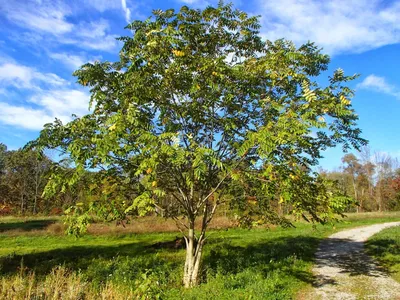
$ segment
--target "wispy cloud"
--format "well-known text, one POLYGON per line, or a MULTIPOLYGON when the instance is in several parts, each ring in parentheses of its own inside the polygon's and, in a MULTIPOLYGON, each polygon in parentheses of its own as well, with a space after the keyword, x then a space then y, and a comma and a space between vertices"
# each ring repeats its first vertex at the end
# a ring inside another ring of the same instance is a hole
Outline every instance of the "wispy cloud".
POLYGON ((10 36, 17 36, 14 38, 23 43, 35 44, 40 46, 44 42, 49 45, 60 44, 72 44, 80 48, 107 51, 114 51, 117 45, 116 35, 112 34, 108 21, 104 19, 100 19, 89 22, 85 22, 75 23, 70 20, 73 15, 72 8, 59 1, 55 1, 43 0, 39 5, 32 1, 27 1, 22 5, 15 1, 7 1, 4 5, 0 5, 0 15, 2 15, 15 25, 26 30, 25 32, 20 32, 16 35, 11 33, 10 36), (24 38, 17 38, 23 33, 24 38))
POLYGON ((66 80, 53 73, 41 72, 34 68, 19 64, 15 61, 0 63, 0 94, 2 94, 0 102, 0 124, 9 125, 31 130, 37 130, 42 128, 44 124, 53 121, 56 117, 65 122, 70 121, 72 114, 83 115, 89 112, 88 108, 89 96, 87 92, 73 88, 66 80), (21 101, 21 95, 23 95, 23 101, 21 101))
POLYGON ((9 105, 8 103, 0 102, 0 122, 7 125, 11 125, 31 130, 38 130, 42 129, 44 124, 54 121, 54 118, 42 110, 29 108, 21 106, 17 106, 9 105))
POLYGON ((75 35, 67 35, 57 40, 60 42, 66 44, 72 44, 78 47, 86 49, 106 51, 110 52, 115 51, 118 42, 116 39, 118 35, 111 34, 110 26, 107 20, 103 19, 98 20, 89 22, 82 22, 74 26, 76 31, 75 35))
POLYGON ((108 10, 111 10, 120 9, 120 5, 119 0, 79 0, 82 1, 84 4, 91 8, 93 8, 100 12, 104 12, 108 10))
POLYGON ((15 63, 11 62, 9 63, 4 63, 0 65, 0 88, 4 88, 8 86, 13 86, 18 88, 33 89, 38 89, 37 84, 39 83, 46 86, 59 86, 67 84, 66 80, 53 73, 44 73, 38 72, 36 69, 15 63))
POLYGON ((126 0, 121 0, 121 2, 122 8, 125 14, 125 19, 127 23, 130 23, 131 21, 131 12, 130 10, 127 6, 126 0))
POLYGON ((65 118, 69 118, 72 113, 78 115, 83 115, 89 112, 88 108, 89 106, 89 95, 85 92, 78 90, 73 89, 69 90, 53 90, 40 93, 32 97, 29 101, 37 105, 52 115, 65 118))
POLYGON ((258 0, 255 12, 262 15, 262 33, 268 39, 273 40, 281 38, 289 39, 299 44, 309 41, 316 42, 317 46, 322 46, 328 53, 335 54, 347 52, 356 53, 365 51, 383 46, 400 42, 400 1, 391 2, 380 0, 329 0, 325 1, 313 0, 306 1, 290 0, 273 1, 258 0))
POLYGON ((65 122, 71 121, 72 119, 71 115, 74 114, 81 116, 89 112, 88 108, 89 96, 86 92, 72 89, 70 90, 62 90, 44 91, 39 93, 32 97, 29 101, 32 105, 13 105, 6 102, 0 102, 0 123, 30 130, 38 130, 42 129, 44 124, 52 122, 57 118, 65 122))
POLYGON ((385 78, 372 74, 368 76, 362 81, 362 82, 357 85, 357 88, 363 89, 370 90, 383 93, 389 95, 393 96, 400 99, 400 89, 397 87, 387 82, 385 78))
POLYGON ((40 4, 27 1, 24 5, 15 1, 4 1, 0 7, 0 12, 3 12, 6 18, 15 23, 21 26, 54 34, 62 34, 70 32, 73 28, 73 25, 65 19, 71 12, 69 8, 60 2, 44 2, 40 4))
POLYGON ((88 61, 85 55, 78 55, 70 54, 63 52, 59 53, 50 53, 49 56, 51 58, 58 61, 64 65, 68 68, 72 70, 76 70, 77 69, 88 61))

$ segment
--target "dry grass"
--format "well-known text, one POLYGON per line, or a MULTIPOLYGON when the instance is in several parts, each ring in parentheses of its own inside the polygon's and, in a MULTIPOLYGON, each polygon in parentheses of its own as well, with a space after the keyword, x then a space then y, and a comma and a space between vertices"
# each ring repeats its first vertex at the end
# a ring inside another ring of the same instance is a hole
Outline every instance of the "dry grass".
POLYGON ((62 267, 57 267, 49 274, 44 278, 38 279, 33 272, 27 275, 20 274, 9 277, 2 277, 0 284, 0 299, 51 299, 55 300, 62 299, 85 299, 92 300, 102 299, 106 300, 117 299, 134 299, 133 292, 128 290, 117 287, 110 283, 105 284, 99 291, 95 291, 88 282, 82 280, 78 274, 69 271, 62 267))
MULTIPOLYGON (((50 235, 64 235, 66 227, 63 223, 62 218, 58 217, 8 217, 10 216, 0 218, 0 234, 5 234, 9 236, 14 236, 27 235, 31 236, 50 235)), ((148 217, 132 218, 129 223, 122 225, 118 225, 114 222, 105 223, 101 222, 95 222, 90 225, 87 233, 95 235, 113 234, 136 233, 150 233, 179 232, 174 220, 153 216, 146 216, 148 217)), ((231 218, 224 216, 216 216, 209 225, 209 229, 223 229, 235 227, 235 221, 231 218)), ((196 224, 198 230, 200 227, 201 221, 200 218, 196 224)))
MULTIPOLYGON (((143 233, 152 233, 179 232, 174 220, 153 216, 146 216, 148 217, 132 218, 128 224, 118 226, 115 222, 105 223, 100 222, 91 224, 88 229, 88 233, 94 235, 117 234, 134 233, 138 234, 143 233)), ((27 235, 31 236, 50 235, 63 235, 66 227, 62 222, 61 217, 2 217, 0 225, 4 226, 1 232, 11 236, 27 235), (34 222, 38 223, 43 221, 43 226, 37 228, 32 226, 34 222)), ((391 217, 400 218, 400 212, 368 212, 364 213, 347 213, 344 221, 359 221, 371 219, 391 217)), ((237 223, 232 217, 226 216, 215 216, 209 225, 209 229, 216 230, 231 228, 236 227, 237 223)), ((197 229, 200 229, 201 220, 199 219, 196 224, 197 229)))
POLYGON ((355 220, 372 219, 377 218, 396 217, 400 218, 400 211, 395 211, 397 212, 372 212, 352 213, 346 213, 347 219, 350 221, 355 220))
MULTIPOLYGON (((118 226, 114 223, 94 223, 89 226, 88 231, 91 234, 108 234, 112 233, 116 234, 123 233, 149 233, 160 232, 158 233, 167 232, 177 232, 178 230, 174 220, 157 217, 143 217, 134 219, 124 226, 118 225, 118 226)), ((222 229, 231 228, 236 226, 235 221, 231 218, 223 216, 216 216, 211 222, 208 229, 222 229)), ((201 224, 201 220, 197 220, 196 225, 197 229, 200 229, 201 224)))

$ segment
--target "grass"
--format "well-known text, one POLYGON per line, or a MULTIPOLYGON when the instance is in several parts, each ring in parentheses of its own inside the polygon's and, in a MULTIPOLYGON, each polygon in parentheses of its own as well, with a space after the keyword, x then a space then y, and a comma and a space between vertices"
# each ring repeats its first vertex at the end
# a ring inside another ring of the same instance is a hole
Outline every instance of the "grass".
MULTIPOLYGON (((293 299, 299 291, 312 285, 313 279, 311 271, 314 253, 321 239, 334 232, 343 228, 397 220, 400 215, 396 214, 373 214, 351 215, 345 221, 333 226, 314 226, 304 223, 297 223, 295 228, 290 229, 274 228, 269 229, 261 228, 249 230, 236 228, 211 231, 205 248, 201 286, 186 291, 181 286, 181 279, 185 254, 183 249, 157 249, 151 245, 161 242, 173 241, 179 233, 173 232, 135 233, 133 227, 117 230, 114 226, 97 224, 98 232, 92 228, 92 233, 78 239, 60 234, 62 227, 57 221, 50 218, 33 220, 16 218, 8 218, 0 226, 0 272, 3 276, 0 288, 0 298, 22 299, 26 298, 57 299, 67 298, 67 294, 73 299, 124 299, 128 298, 149 299, 206 299, 210 298, 227 299, 293 299), (12 285, 20 287, 12 289, 12 285)), ((141 219, 141 227, 165 228, 157 224, 166 221, 150 218, 146 221, 141 219)))
POLYGON ((375 235, 366 243, 366 247, 367 253, 374 257, 388 272, 394 279, 400 282, 400 227, 393 227, 384 230, 375 235))

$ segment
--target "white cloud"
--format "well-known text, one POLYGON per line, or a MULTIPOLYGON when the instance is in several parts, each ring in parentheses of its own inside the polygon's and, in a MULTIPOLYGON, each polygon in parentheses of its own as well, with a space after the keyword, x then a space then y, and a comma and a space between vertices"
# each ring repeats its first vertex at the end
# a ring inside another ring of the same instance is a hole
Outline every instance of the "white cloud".
POLYGON ((357 85, 357 88, 375 91, 379 92, 396 97, 400 99, 400 89, 395 86, 388 83, 384 77, 377 76, 373 74, 372 74, 368 76, 362 81, 362 82, 357 85))
MULTIPOLYGON (((41 0, 39 4, 32 1, 27 1, 22 5, 16 1, 11 0, 0 6, 0 16, 2 15, 14 24, 27 30, 27 32, 18 32, 18 35, 10 33, 14 40, 24 43, 29 43, 41 47, 45 43, 46 45, 61 44, 72 44, 81 48, 105 51, 114 51, 117 45, 116 36, 110 33, 111 29, 107 20, 101 19, 90 22, 73 23, 68 17, 74 16, 73 3, 68 7, 59 1, 41 0), (20 35, 24 36, 22 39, 20 35)), ((94 5, 98 4, 103 9, 114 7, 100 1, 89 1, 94 5)))
POLYGON ((197 0, 180 0, 180 2, 187 4, 196 4, 201 2, 203 1, 197 0))
POLYGON ((67 83, 64 79, 53 73, 41 73, 32 68, 22 65, 14 63, 5 63, 0 65, 0 87, 13 86, 19 88, 38 89, 38 82, 42 85, 51 86, 57 86, 66 85, 67 83))
POLYGON ((4 102, 0 102, 0 123, 30 130, 38 130, 42 129, 44 124, 52 122, 57 118, 64 122, 68 122, 72 120, 71 114, 75 114, 81 116, 89 112, 88 108, 89 96, 87 93, 77 90, 56 90, 39 93, 30 99, 30 101, 35 107, 12 105, 4 102))
POLYGON ((84 3, 89 6, 95 9, 100 12, 104 12, 108 10, 119 9, 120 7, 118 0, 84 0, 84 3))
POLYGON ((262 34, 268 39, 272 40, 283 38, 292 40, 298 44, 303 43, 309 40, 324 48, 329 54, 336 54, 346 52, 361 52, 387 45, 400 42, 400 2, 396 1, 392 3, 381 0, 329 0, 325 1, 313 0, 289 0, 273 1, 258 0, 257 14, 262 14, 262 34))
POLYGON ((30 99, 30 102, 34 103, 42 108, 54 116, 69 116, 72 114, 83 115, 89 112, 88 107, 89 99, 89 95, 83 91, 77 90, 50 90, 52 91, 43 92, 36 95, 30 99))
POLYGON ((55 1, 53 2, 45 2, 37 3, 28 1, 23 3, 12 1, 4 1, 0 7, 0 11, 3 11, 7 19, 21 26, 46 32, 58 35, 70 32, 73 28, 73 24, 69 23, 65 18, 71 13, 67 6, 55 1))
POLYGON ((42 73, 33 68, 22 65, 13 61, 0 64, 0 94, 4 95, 0 101, 0 124, 10 125, 26 129, 35 130, 41 129, 45 123, 52 122, 56 117, 60 119, 64 122, 70 121, 73 114, 80 116, 88 113, 89 94, 84 91, 69 88, 69 83, 53 73, 42 73), (21 102, 21 92, 28 101, 21 102), (17 94, 13 88, 19 89, 17 94))
POLYGON ((86 57, 82 55, 76 55, 65 53, 50 53, 49 56, 53 59, 57 60, 72 70, 76 70, 77 69, 88 61, 86 57))
POLYGON ((83 22, 79 23, 76 27, 76 38, 68 38, 64 39, 64 42, 74 44, 83 48, 87 48, 97 50, 108 51, 112 51, 116 48, 117 44, 116 35, 110 34, 110 26, 107 20, 103 19, 98 19, 100 20, 89 22, 83 22))
POLYGON ((20 106, 13 106, 6 103, 0 102, 0 122, 4 124, 20 127, 27 129, 34 130, 38 130, 42 129, 44 124, 54 121, 54 119, 44 111, 36 109, 28 108, 20 106))
POLYGON ((129 8, 127 7, 126 0, 121 0, 121 3, 123 10, 125 14, 125 19, 127 23, 130 23, 131 21, 131 12, 129 8))

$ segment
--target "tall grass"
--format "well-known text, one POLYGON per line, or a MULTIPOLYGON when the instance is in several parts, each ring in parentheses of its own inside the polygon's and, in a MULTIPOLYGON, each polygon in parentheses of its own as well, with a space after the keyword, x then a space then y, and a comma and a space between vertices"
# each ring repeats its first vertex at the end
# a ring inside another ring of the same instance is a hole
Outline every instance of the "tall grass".
POLYGON ((87 299, 89 300, 108 299, 112 300, 117 299, 130 299, 134 298, 134 293, 129 289, 109 283, 98 289, 93 288, 88 281, 83 280, 79 274, 71 271, 63 267, 56 267, 48 275, 43 278, 38 278, 34 273, 13 275, 1 278, 0 287, 0 299, 51 299, 55 300, 62 299, 87 299))

